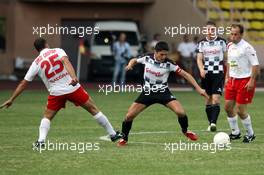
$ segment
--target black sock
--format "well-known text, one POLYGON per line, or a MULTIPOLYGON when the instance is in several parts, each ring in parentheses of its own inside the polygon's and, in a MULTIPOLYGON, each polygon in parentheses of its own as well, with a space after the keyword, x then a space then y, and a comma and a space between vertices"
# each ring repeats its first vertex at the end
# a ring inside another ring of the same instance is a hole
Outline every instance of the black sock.
POLYGON ((206 109, 205 109, 207 116, 209 124, 211 123, 212 117, 212 105, 206 105, 206 109))
POLYGON ((122 126, 122 133, 125 135, 123 139, 127 141, 128 141, 128 137, 130 130, 132 126, 132 122, 134 121, 123 121, 122 126))
POLYGON ((178 116, 178 121, 181 127, 183 133, 186 133, 187 132, 188 124, 188 118, 185 114, 184 116, 178 116))
POLYGON ((220 105, 219 104, 215 104, 213 105, 212 106, 211 120, 211 124, 212 123, 216 124, 220 111, 220 105))

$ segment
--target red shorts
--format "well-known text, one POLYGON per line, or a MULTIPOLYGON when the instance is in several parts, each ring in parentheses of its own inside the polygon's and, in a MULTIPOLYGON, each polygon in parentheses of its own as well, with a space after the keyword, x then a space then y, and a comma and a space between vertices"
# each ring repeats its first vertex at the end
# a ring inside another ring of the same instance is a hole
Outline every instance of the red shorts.
POLYGON ((249 91, 247 91, 247 89, 245 87, 248 82, 250 78, 250 77, 246 78, 237 79, 233 78, 230 78, 225 86, 225 100, 233 100, 237 102, 239 104, 246 104, 251 103, 255 92, 256 82, 253 89, 249 91))
POLYGON ((72 102, 77 106, 83 105, 88 99, 89 101, 89 96, 87 92, 81 87, 75 91, 69 94, 61 95, 62 96, 57 96, 49 95, 48 97, 47 108, 51 110, 57 111, 61 109, 61 108, 65 108, 65 105, 67 100, 72 102))

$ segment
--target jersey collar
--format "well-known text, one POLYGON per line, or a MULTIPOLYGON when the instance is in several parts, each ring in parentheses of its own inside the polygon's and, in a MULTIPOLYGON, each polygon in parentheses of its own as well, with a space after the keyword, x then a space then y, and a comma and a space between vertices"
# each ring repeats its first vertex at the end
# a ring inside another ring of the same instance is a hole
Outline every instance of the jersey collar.
POLYGON ((155 54, 153 54, 153 56, 154 62, 159 63, 163 63, 167 61, 162 62, 160 61, 159 61, 155 58, 155 54))
POLYGON ((160 62, 155 58, 155 54, 153 54, 153 58, 155 62, 160 62))
POLYGON ((217 38, 217 36, 214 38, 210 40, 209 37, 208 39, 206 35, 206 40, 210 42, 211 41, 215 41, 217 38))
POLYGON ((41 55, 49 48, 44 48, 44 49, 40 51, 40 55, 41 55))
POLYGON ((244 40, 245 39, 241 39, 236 45, 238 46, 243 44, 244 40))

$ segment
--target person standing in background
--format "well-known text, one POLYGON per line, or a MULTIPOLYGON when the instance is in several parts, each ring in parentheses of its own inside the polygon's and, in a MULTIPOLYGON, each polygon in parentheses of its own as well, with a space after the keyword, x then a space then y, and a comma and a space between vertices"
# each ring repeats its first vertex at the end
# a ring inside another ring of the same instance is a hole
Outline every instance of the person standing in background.
POLYGON ((222 37, 217 36, 216 25, 213 21, 208 21, 206 25, 207 33, 205 37, 198 43, 197 64, 199 68, 200 73, 202 80, 202 86, 210 97, 209 99, 206 99, 205 109, 209 125, 207 131, 215 132, 217 130, 216 126, 219 114, 220 114, 220 99, 223 91, 224 75, 224 64, 226 60, 226 43, 225 39, 221 38, 222 37))
POLYGON ((189 36, 188 35, 184 35, 183 37, 183 41, 179 44, 177 49, 181 55, 181 63, 182 63, 184 68, 188 73, 192 74, 192 55, 193 51, 192 48, 192 44, 189 40, 189 36))
POLYGON ((112 84, 117 83, 117 79, 120 73, 121 75, 119 83, 120 85, 124 85, 125 83, 126 74, 125 67, 128 61, 131 56, 131 50, 130 46, 128 42, 126 42, 126 34, 124 33, 120 33, 119 38, 119 40, 113 44, 113 53, 115 61, 115 65, 114 70, 112 84))
POLYGON ((159 33, 157 33, 153 35, 153 39, 150 44, 151 50, 152 51, 154 51, 154 49, 156 45, 160 40, 161 36, 159 33))
POLYGON ((201 82, 199 70, 197 63, 197 49, 199 38, 198 36, 194 36, 193 39, 192 43, 191 41, 190 43, 190 47, 192 51, 192 56, 191 54, 192 62, 192 72, 193 76, 198 83, 200 83, 201 82))

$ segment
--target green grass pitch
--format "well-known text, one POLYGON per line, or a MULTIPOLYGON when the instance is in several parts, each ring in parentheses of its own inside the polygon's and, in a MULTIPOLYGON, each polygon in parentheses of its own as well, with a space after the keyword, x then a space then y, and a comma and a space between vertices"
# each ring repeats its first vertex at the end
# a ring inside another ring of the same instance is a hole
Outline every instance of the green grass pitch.
MULTIPOLYGON (((208 150, 195 150, 176 151, 172 152, 165 149, 165 143, 177 143, 181 142, 190 143, 181 133, 175 114, 170 111, 166 108, 160 105, 154 105, 150 107, 136 118, 131 132, 135 133, 130 136, 130 144, 126 147, 118 148, 115 143, 104 141, 99 139, 100 136, 106 135, 105 131, 97 124, 87 112, 80 108, 75 108, 74 105, 68 102, 66 109, 60 111, 52 122, 48 138, 49 142, 78 143, 98 143, 100 149, 78 153, 78 151, 68 150, 46 150, 41 153, 32 150, 31 145, 37 139, 39 123, 46 103, 47 93, 42 91, 26 91, 23 95, 18 98, 11 108, 0 110, 0 175, 17 174, 33 175, 43 174, 47 175, 62 174, 88 175, 107 174, 119 175, 136 174, 151 175, 155 174, 200 175, 232 175, 236 174, 243 175, 262 175, 264 168, 264 130, 263 105, 264 93, 260 92, 256 93, 254 103, 250 105, 248 110, 252 117, 253 125, 257 137, 253 143, 243 145, 242 140, 232 142, 230 151, 216 151, 216 153, 212 153, 208 150)), ((214 135, 215 134, 206 132, 207 124, 204 109, 204 99, 194 92, 174 92, 175 96, 183 105, 189 117, 189 129, 195 131, 199 136, 199 143, 211 143, 214 135)), ((108 117, 115 128, 121 130, 121 123, 128 108, 135 99, 138 94, 134 93, 114 93, 107 95, 93 91, 88 91, 98 106, 108 117)), ((221 112, 218 123, 218 129, 229 133, 229 128, 223 108, 223 99, 222 104, 221 112)), ((8 98, 12 91, 0 91, 0 103, 8 98)), ((239 121, 240 128, 242 128, 241 122, 239 121)))

